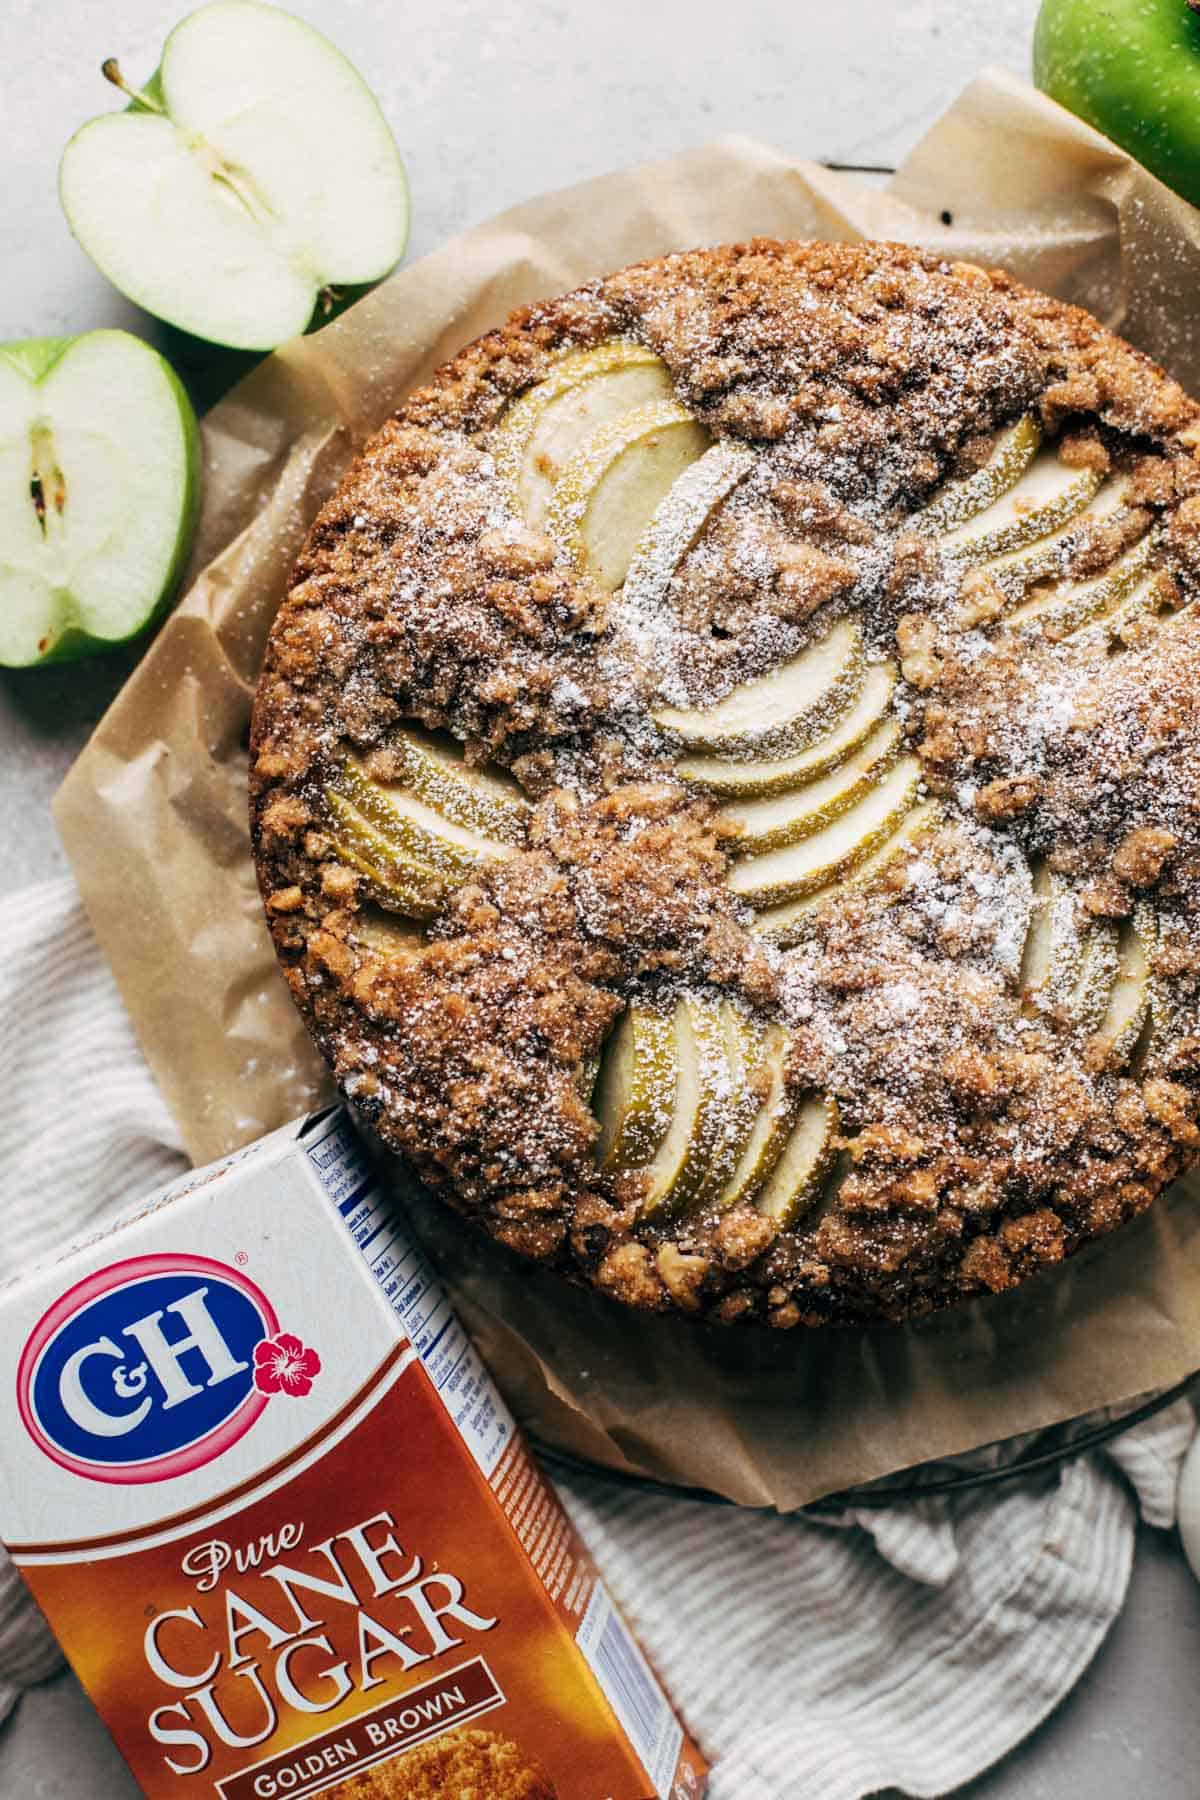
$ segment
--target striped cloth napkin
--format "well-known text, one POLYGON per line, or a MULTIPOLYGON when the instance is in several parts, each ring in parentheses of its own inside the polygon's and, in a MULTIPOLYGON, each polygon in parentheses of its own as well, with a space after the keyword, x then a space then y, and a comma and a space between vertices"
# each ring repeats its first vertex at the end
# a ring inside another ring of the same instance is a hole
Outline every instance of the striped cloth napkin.
MULTIPOLYGON (((1003 1488, 823 1522, 706 1505, 577 1475, 559 1483, 565 1500, 680 1708, 714 1762, 710 1800, 853 1800, 886 1788, 917 1796, 942 1795, 976 1775, 1033 1729, 1080 1677, 1122 1604, 1131 1565, 1137 1512, 1156 1527, 1172 1523, 1177 1468, 1195 1427, 1190 1407, 1179 1403, 1097 1452, 1003 1488)), ((6 1227, 0 1246, 0 1279, 97 1217, 171 1177, 184 1165, 179 1137, 147 1070, 71 883, 63 879, 0 900, 0 1094, 0 1151, 6 1227)), ((10 1565, 0 1565, 0 1717, 12 1710, 21 1690, 55 1670, 58 1652, 10 1565)))

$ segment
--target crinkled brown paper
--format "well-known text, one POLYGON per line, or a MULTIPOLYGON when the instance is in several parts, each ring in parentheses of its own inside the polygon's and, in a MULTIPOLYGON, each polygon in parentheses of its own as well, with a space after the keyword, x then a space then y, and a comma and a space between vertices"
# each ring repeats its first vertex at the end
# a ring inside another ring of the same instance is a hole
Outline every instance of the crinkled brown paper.
MULTIPOLYGON (((1200 282, 1200 216, 1089 128, 1002 71, 977 78, 883 191, 734 137, 535 200, 468 232, 392 278, 323 331, 285 347, 253 372, 204 422, 208 481, 193 585, 92 738, 57 798, 57 818, 90 914, 152 1067, 196 1160, 202 1162, 297 1115, 329 1089, 274 964, 247 849, 245 744, 252 691, 267 630, 303 534, 363 437, 442 361, 517 305, 650 255, 748 237, 900 238, 994 265, 1086 306, 1148 351, 1193 391, 1200 389, 1200 339, 1191 322, 1200 282)), ((463 1310, 520 1414, 547 1440, 583 1455, 784 1510, 849 1484, 1047 1424, 1183 1377, 1200 1361, 1200 1206, 1182 1186, 1144 1218, 1019 1291, 901 1328, 782 1334, 699 1330, 673 1319, 639 1318, 570 1288, 460 1230, 445 1209, 421 1199, 416 1210, 463 1310)))

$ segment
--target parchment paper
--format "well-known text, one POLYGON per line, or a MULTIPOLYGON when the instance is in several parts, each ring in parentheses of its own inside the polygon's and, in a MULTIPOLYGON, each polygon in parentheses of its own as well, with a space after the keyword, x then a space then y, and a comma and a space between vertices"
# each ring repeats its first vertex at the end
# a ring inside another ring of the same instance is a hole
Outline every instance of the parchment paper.
MULTIPOLYGON (((1089 307, 1199 389, 1200 345, 1190 310, 1200 286, 1200 216, 1088 127, 1002 71, 978 77, 883 191, 735 138, 534 200, 461 236, 387 282, 319 334, 287 346, 255 370, 205 421, 206 497, 189 591, 100 726, 57 797, 56 816, 86 902, 153 1070, 198 1163, 265 1132, 327 1096, 326 1080, 274 965, 247 850, 244 738, 262 645, 301 537, 362 437, 445 358, 522 303, 652 254, 746 237, 895 237, 995 265, 1089 307)), ((1053 1422, 1183 1377, 1200 1362, 1200 1193, 1181 1185, 1146 1218, 1019 1291, 904 1328, 796 1334, 720 1332, 631 1315, 529 1268, 459 1228, 445 1209, 416 1194, 410 1204, 500 1382, 541 1438, 587 1456, 782 1509, 914 1463, 1053 1422)))

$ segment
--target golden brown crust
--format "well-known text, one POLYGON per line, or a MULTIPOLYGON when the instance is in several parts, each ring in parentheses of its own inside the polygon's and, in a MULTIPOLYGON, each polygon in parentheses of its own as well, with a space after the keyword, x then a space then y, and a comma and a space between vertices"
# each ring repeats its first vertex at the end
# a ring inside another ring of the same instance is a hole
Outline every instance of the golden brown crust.
POLYGON ((630 1304, 725 1322, 813 1323, 908 1315, 1019 1281, 1143 1210, 1196 1153, 1200 858, 1200 626, 1189 605, 1200 583, 1200 481, 1194 404, 1148 361, 1081 312, 985 271, 896 246, 752 243, 649 262, 523 312, 461 353, 377 432, 313 527, 274 629, 254 711, 251 784, 254 844, 270 925, 291 990, 358 1113, 454 1205, 506 1243, 630 1304), (711 803, 680 783, 646 719, 664 670, 631 634, 621 608, 507 511, 489 439, 510 400, 543 375, 555 351, 618 335, 639 339, 665 359, 679 395, 712 432, 760 446, 770 478, 747 485, 673 577, 669 680, 692 701, 769 667, 841 611, 858 613, 873 649, 901 663, 900 717, 947 818, 924 851, 919 884, 889 874, 817 915, 805 945, 783 955, 764 949, 724 883, 729 851, 711 803), (834 1198, 782 1233, 747 1206, 656 1227, 639 1218, 639 1179, 598 1174, 579 1077, 630 996, 685 988, 727 992, 790 1028, 789 1083, 837 1095, 846 1169, 834 1198), (949 588, 910 515, 946 475, 977 467, 987 433, 1032 410, 1070 467, 1124 472, 1136 520, 1080 540, 1070 573, 1081 578, 1122 550, 1123 533, 1161 519, 1161 583, 1178 616, 1144 641, 1133 621, 1117 656, 994 629, 1000 602, 986 574, 949 588), (535 803, 526 849, 464 881, 429 929, 393 949, 371 940, 363 884, 334 854, 322 793, 345 746, 387 759, 388 732, 405 719, 454 732, 473 758, 507 764, 535 803), (1091 917, 1122 921, 1150 894, 1162 926, 1153 965, 1176 1017, 1169 1041, 1122 1070, 1062 1019, 1021 1009, 1013 961, 1014 871, 1032 855, 1070 877, 1091 917))
POLYGON ((512 1742, 487 1731, 463 1729, 432 1740, 344 1781, 331 1790, 327 1800, 557 1800, 557 1790, 540 1764, 512 1742))

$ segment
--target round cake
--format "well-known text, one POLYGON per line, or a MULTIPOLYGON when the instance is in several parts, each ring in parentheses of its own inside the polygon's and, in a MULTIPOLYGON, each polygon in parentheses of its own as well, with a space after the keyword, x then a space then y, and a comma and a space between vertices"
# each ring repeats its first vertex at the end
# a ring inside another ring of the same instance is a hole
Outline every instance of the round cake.
POLYGON ((271 635, 252 722, 251 826, 266 911, 291 992, 356 1113, 464 1218, 525 1255, 636 1308, 784 1327, 910 1316, 1018 1283, 1145 1210, 1200 1145, 1197 915, 1200 871, 1200 410, 1164 373, 1086 314, 989 271, 895 245, 754 242, 649 261, 522 311, 444 366, 368 443, 310 532, 271 635))

